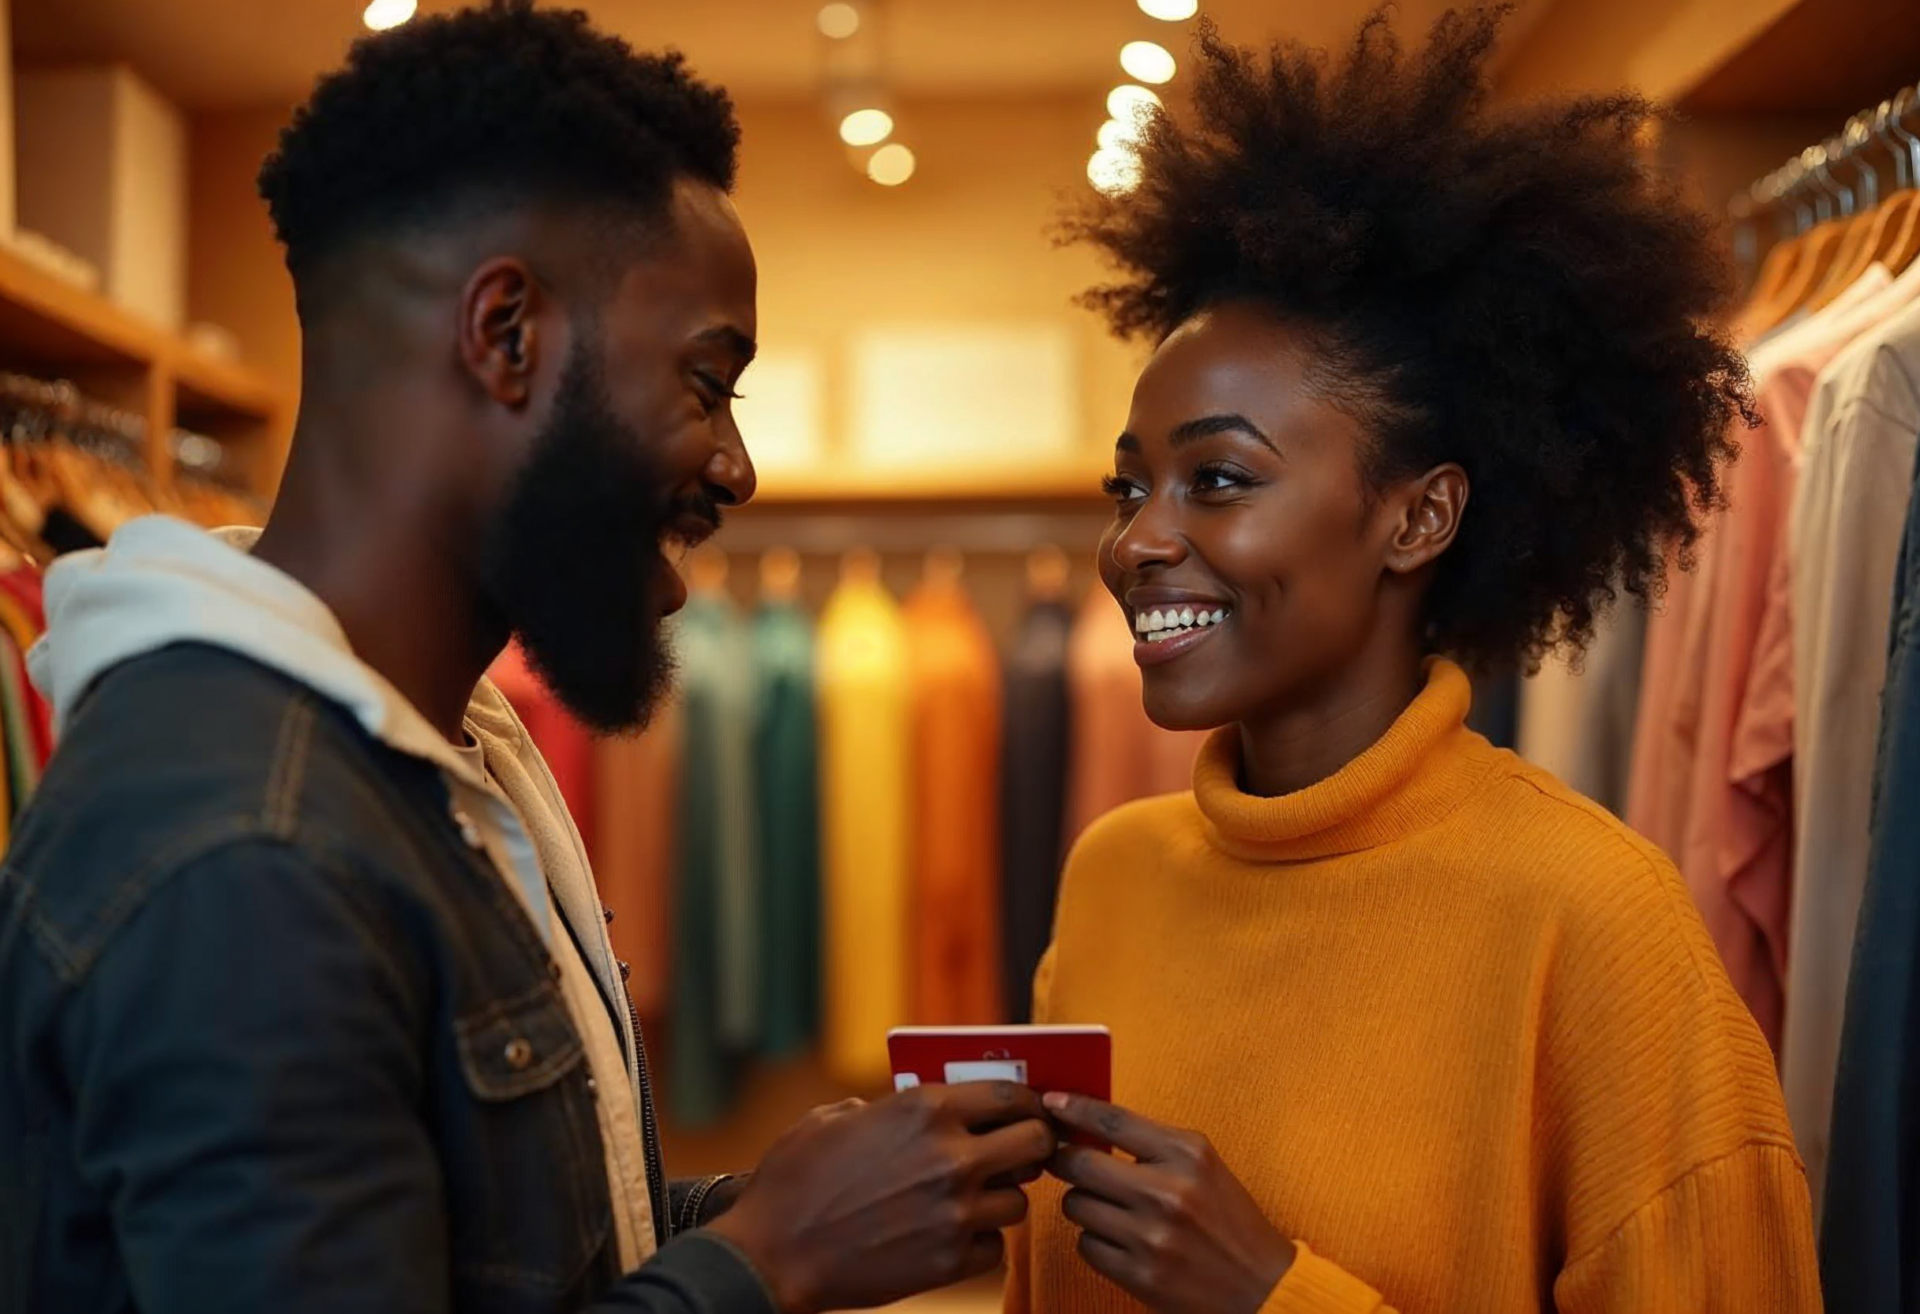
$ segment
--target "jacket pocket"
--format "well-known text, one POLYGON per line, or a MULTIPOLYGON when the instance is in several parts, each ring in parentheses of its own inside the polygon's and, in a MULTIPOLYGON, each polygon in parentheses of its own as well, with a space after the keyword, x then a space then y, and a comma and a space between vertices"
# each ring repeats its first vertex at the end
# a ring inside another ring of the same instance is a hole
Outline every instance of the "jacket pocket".
POLYGON ((457 1308, 484 1314, 568 1308, 603 1281, 611 1224, 609 1189, 584 1048, 558 989, 545 982, 527 993, 480 1006, 456 1018, 452 1027, 468 1107, 452 1121, 471 1142, 442 1156, 448 1180, 450 1238, 457 1308))
POLYGON ((490 1103, 515 1099, 550 1086, 584 1062, 584 1046, 556 989, 543 985, 515 999, 493 1003, 455 1021, 455 1028, 461 1066, 475 1098, 490 1103))

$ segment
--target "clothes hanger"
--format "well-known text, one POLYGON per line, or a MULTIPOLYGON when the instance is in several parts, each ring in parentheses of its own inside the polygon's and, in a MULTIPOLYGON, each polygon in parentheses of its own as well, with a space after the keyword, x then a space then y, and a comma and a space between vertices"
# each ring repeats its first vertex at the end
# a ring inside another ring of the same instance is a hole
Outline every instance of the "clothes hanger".
POLYGON ((1806 251, 1778 298, 1767 306, 1759 322, 1747 324, 1751 336, 1758 337, 1804 307, 1819 284, 1829 274, 1852 225, 1853 193, 1828 172, 1828 151, 1824 144, 1807 148, 1802 157, 1813 186, 1813 209, 1817 224, 1806 234, 1806 251))
POLYGON ((691 592, 704 597, 717 597, 725 594, 730 570, 729 560, 724 550, 708 545, 696 549, 688 560, 688 579, 691 592))
POLYGON ((1880 257, 1895 274, 1902 272, 1920 259, 1920 137, 1906 129, 1903 122, 1907 115, 1920 107, 1920 86, 1905 88, 1888 103, 1883 121, 1889 140, 1904 148, 1908 187, 1898 199, 1902 202, 1897 217, 1889 220, 1880 257))
POLYGON ((922 583, 938 591, 954 591, 960 587, 965 567, 964 557, 956 547, 937 545, 929 549, 924 559, 922 569, 922 583))
POLYGON ((1852 164, 1860 172, 1854 191, 1858 200, 1857 213, 1846 242, 1828 275, 1808 299, 1809 310, 1823 309, 1870 269, 1874 261, 1875 233, 1880 220, 1880 181, 1866 150, 1873 139, 1868 116, 1858 115, 1848 121, 1840 141, 1840 153, 1833 162, 1852 164))
POLYGON ((792 548, 776 547, 762 554, 759 564, 760 591, 763 602, 790 604, 798 600, 802 566, 800 556, 792 548))
POLYGON ((843 585, 879 586, 881 578, 881 564, 879 556, 873 549, 866 547, 856 547, 848 550, 842 555, 840 563, 840 580, 843 585))
POLYGON ((1026 562, 1026 583, 1028 595, 1031 601, 1050 603, 1062 601, 1066 596, 1070 572, 1070 562, 1065 552, 1055 544, 1044 544, 1034 549, 1028 556, 1026 562))

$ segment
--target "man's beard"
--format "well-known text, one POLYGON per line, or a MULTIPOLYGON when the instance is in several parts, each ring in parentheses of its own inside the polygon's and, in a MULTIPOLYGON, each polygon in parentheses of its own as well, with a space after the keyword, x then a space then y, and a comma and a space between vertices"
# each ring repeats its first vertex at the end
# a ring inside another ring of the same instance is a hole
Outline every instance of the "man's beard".
POLYGON ((550 417, 486 536, 481 561, 483 588, 518 637, 532 669, 571 712, 595 731, 611 734, 640 729, 672 685, 674 660, 660 627, 659 556, 676 514, 643 434, 621 422, 613 413, 587 336, 581 338, 569 358, 550 417))

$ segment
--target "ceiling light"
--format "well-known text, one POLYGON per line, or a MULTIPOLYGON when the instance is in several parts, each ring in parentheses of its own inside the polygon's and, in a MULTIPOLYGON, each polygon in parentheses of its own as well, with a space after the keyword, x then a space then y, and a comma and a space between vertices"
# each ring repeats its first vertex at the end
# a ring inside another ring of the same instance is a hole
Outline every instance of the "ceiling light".
POLYGON ((1139 141, 1141 136, 1141 127, 1137 119, 1133 121, 1123 121, 1116 119, 1109 119, 1102 124, 1098 131, 1097 140, 1101 149, 1114 149, 1131 146, 1139 141))
POLYGON ((1150 17, 1165 21, 1174 22, 1186 20, 1194 16, 1198 9, 1198 0, 1138 0, 1139 8, 1150 17))
POLYGON ((860 10, 852 3, 836 2, 823 6, 817 16, 817 24, 820 31, 830 39, 841 40, 853 36, 861 26, 860 10))
POLYGON ((1143 83, 1162 84, 1172 80, 1176 70, 1176 62, 1172 54, 1159 44, 1149 41, 1133 41, 1126 44, 1120 52, 1120 63, 1128 75, 1143 83))
POLYGON ((1160 106, 1160 98, 1147 88, 1131 84, 1123 84, 1113 89, 1106 102, 1109 116, 1124 123, 1133 123, 1144 113, 1160 106))
POLYGON ((363 21, 366 27, 375 31, 385 31, 402 25, 413 17, 416 9, 416 0, 370 0, 363 12, 363 21))
POLYGON ((839 135, 846 144, 857 147, 872 146, 884 141, 892 134, 894 126, 891 116, 883 110, 876 108, 862 108, 847 114, 842 120, 839 127, 839 135))
POLYGON ((1128 148, 1103 148, 1093 154, 1088 165, 1088 178, 1097 189, 1110 196, 1125 194, 1134 190, 1140 183, 1143 171, 1138 155, 1128 148))
POLYGON ((897 142, 881 146, 870 158, 867 165, 868 176, 875 182, 888 187, 898 186, 910 179, 915 170, 916 162, 913 152, 906 146, 897 142))

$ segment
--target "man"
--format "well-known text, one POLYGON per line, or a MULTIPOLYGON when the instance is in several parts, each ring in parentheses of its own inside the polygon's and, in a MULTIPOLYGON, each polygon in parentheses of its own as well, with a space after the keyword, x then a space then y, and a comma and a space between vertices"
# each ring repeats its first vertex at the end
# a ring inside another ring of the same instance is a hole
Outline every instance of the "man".
POLYGON ((644 1061, 577 833, 524 729, 480 674, 513 634, 565 702, 604 731, 639 725, 668 676, 658 625, 686 596, 664 552, 703 539, 755 483, 728 401, 754 350, 756 268, 730 201, 737 130, 726 96, 690 78, 676 57, 642 58, 572 15, 515 2, 433 18, 361 43, 297 116, 260 179, 294 277, 304 335, 304 396, 278 509, 254 548, 153 518, 49 576, 50 630, 33 663, 64 727, 63 743, 5 861, 0 916, 0 1309, 57 1312, 615 1311, 789 1314, 881 1302, 991 1268, 1053 1141, 1032 1094, 1002 1086, 928 1091, 816 1113, 775 1147, 752 1179, 668 1186, 660 1169, 644 1061))

